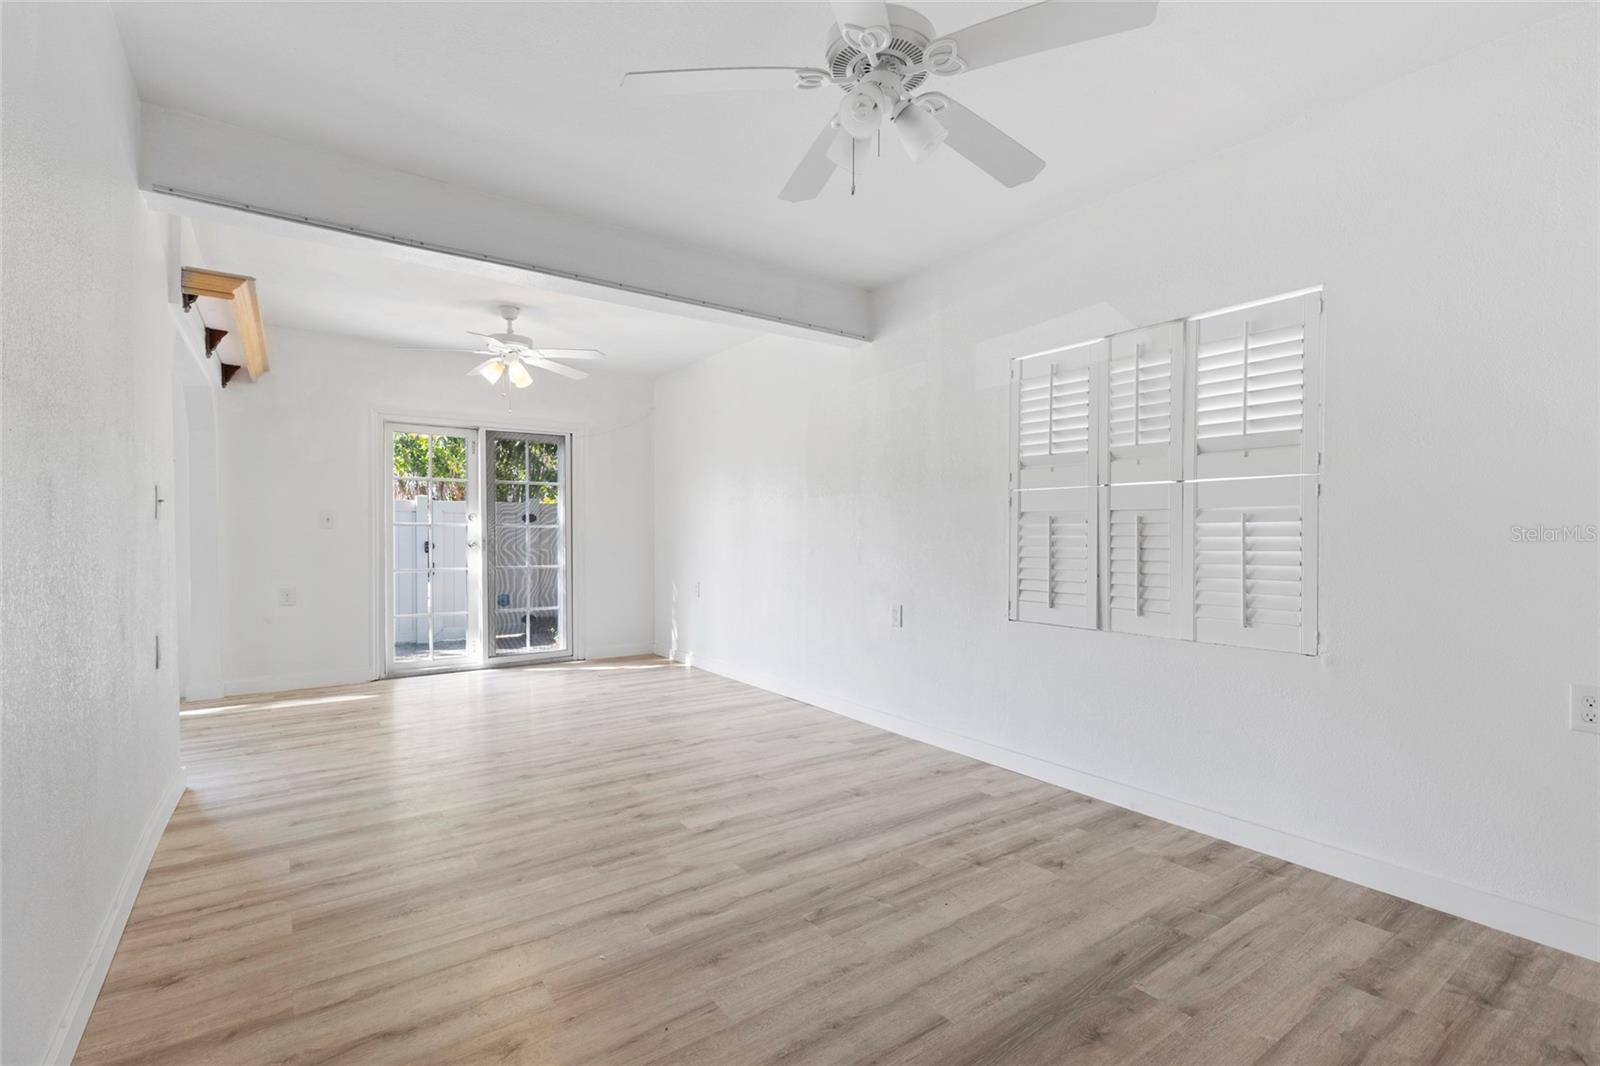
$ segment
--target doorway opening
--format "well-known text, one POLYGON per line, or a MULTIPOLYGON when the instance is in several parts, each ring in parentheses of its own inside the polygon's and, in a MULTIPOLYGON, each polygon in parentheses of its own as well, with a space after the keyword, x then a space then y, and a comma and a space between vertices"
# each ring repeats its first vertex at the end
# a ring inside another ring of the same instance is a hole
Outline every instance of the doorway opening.
POLYGON ((570 438, 566 435, 435 424, 385 423, 383 461, 387 481, 384 670, 386 676, 568 658, 572 655, 569 481, 570 438))

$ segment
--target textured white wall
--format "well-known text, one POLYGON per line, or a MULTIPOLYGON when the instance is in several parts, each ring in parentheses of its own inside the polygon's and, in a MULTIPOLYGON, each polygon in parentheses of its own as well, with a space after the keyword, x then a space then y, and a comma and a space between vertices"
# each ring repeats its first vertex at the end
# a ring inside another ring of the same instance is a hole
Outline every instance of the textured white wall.
POLYGON ((269 328, 270 372, 257 382, 225 389, 218 402, 222 564, 223 677, 227 692, 254 692, 372 678, 374 633, 382 621, 374 613, 374 410, 442 424, 574 431, 575 610, 579 650, 590 658, 638 652, 651 648, 653 489, 650 454, 653 384, 647 379, 598 373, 578 383, 537 371, 535 386, 515 394, 510 412, 501 393, 467 374, 473 358, 405 351, 325 334, 269 328), (276 590, 285 584, 297 588, 297 606, 278 607, 276 590), (320 511, 333 511, 335 528, 323 531, 317 521, 320 511))
POLYGON ((95 971, 129 877, 142 876, 143 842, 165 819, 178 776, 173 533, 170 508, 159 523, 153 518, 153 486, 172 487, 172 365, 175 338, 168 314, 160 229, 141 201, 135 177, 137 108, 112 16, 100 5, 6 5, 3 10, 3 87, 0 91, 0 139, 3 143, 3 287, 0 452, 5 458, 0 524, 3 568, 3 755, 0 759, 0 886, 3 952, 1 1060, 32 1064, 76 1039, 74 1009, 92 1002, 100 974, 95 971), (159 632, 167 654, 159 673, 154 668, 154 641, 159 632))
POLYGON ((660 380, 657 393, 657 648, 963 747, 1073 771, 1063 776, 1350 871, 1378 869, 1377 879, 1593 954, 1600 895, 1600 743, 1566 728, 1566 684, 1596 681, 1600 578, 1596 545, 1514 543, 1511 526, 1597 521, 1596 12, 1588 7, 1451 59, 1282 131, 1021 233, 878 294, 879 339, 867 350, 843 353, 795 341, 753 341, 660 380), (987 341, 1081 309, 1112 308, 1129 321, 1148 324, 1318 283, 1327 285, 1326 449, 1321 588, 1326 655, 1313 658, 1006 622, 1006 390, 980 355, 987 341), (894 602, 905 603, 905 629, 888 626, 894 602))

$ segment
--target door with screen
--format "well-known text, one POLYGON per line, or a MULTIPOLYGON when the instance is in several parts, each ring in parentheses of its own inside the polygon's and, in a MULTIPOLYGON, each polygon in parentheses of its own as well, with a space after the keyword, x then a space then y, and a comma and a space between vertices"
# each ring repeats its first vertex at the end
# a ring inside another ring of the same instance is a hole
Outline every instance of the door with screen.
POLYGON ((486 435, 486 511, 488 515, 486 555, 486 612, 489 635, 487 651, 491 658, 557 658, 570 654, 570 594, 568 496, 568 444, 565 435, 489 431, 486 435))
POLYGON ((386 425, 392 468, 390 483, 389 590, 386 649, 388 673, 400 673, 471 664, 481 658, 479 634, 481 554, 477 542, 479 494, 475 476, 478 431, 436 426, 386 425))

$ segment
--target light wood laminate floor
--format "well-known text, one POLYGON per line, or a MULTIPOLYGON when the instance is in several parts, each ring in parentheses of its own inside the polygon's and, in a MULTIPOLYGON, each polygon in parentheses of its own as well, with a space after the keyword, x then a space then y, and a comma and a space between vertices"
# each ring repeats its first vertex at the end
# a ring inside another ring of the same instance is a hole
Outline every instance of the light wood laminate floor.
POLYGON ((702 672, 642 660, 416 678, 186 711, 182 732, 190 786, 160 844, 78 1052, 78 1063, 731 1063, 1494 1063, 1600 1063, 1600 966, 702 672))

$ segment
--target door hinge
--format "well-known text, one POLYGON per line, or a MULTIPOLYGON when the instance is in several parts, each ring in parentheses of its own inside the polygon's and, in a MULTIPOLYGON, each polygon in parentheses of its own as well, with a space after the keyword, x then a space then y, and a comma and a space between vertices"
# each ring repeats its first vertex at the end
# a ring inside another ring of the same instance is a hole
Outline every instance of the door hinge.
POLYGON ((155 634, 154 661, 155 669, 158 670, 161 668, 161 646, 159 634, 155 634))

